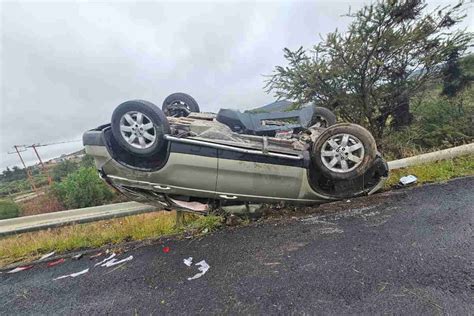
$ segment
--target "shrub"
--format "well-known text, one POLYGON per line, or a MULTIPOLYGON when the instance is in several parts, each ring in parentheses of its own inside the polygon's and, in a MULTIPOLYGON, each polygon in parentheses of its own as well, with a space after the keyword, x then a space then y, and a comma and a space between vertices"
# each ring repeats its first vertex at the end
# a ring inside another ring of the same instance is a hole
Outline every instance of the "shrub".
POLYGON ((70 174, 74 172, 78 169, 78 165, 74 162, 69 160, 64 160, 56 165, 53 169, 52 174, 53 180, 57 182, 60 181, 66 177, 70 174))
POLYGON ((17 204, 12 201, 6 200, 0 200, 0 219, 5 219, 9 218, 18 217, 20 209, 17 204))
POLYGON ((53 187, 53 192, 62 204, 67 208, 81 208, 105 204, 106 202, 110 201, 114 198, 114 194, 104 182, 98 177, 97 172, 93 167, 83 167, 66 177, 61 183, 56 183, 53 187))
POLYGON ((80 166, 83 167, 95 167, 94 160, 93 156, 86 154, 82 159, 80 163, 80 166))
POLYGON ((413 108, 414 122, 409 126, 403 129, 396 131, 392 131, 385 136, 381 144, 381 148, 385 157, 395 159, 415 155, 422 152, 438 150, 472 142, 474 139, 473 121, 474 117, 474 88, 469 88, 456 98, 449 99, 445 97, 439 97, 439 91, 434 89, 431 94, 423 99, 418 106, 413 108))

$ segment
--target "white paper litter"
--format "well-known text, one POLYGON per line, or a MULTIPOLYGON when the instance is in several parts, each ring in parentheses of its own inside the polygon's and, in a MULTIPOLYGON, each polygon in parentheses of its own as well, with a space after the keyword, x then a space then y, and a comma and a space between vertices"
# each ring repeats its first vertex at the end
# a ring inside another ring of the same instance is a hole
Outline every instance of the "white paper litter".
POLYGON ((27 267, 20 267, 14 268, 14 269, 7 272, 8 273, 15 273, 25 270, 32 268, 29 266, 25 266, 27 267))
POLYGON ((66 278, 70 277, 74 278, 83 274, 87 273, 89 270, 89 268, 86 269, 79 272, 74 273, 67 275, 61 276, 54 279, 52 280, 57 280, 66 278))
POLYGON ((75 255, 72 257, 74 260, 78 260, 82 258, 83 256, 82 252, 81 254, 80 252, 79 254, 75 255))
POLYGON ((109 267, 113 266, 129 261, 133 260, 133 256, 132 255, 126 258, 121 260, 113 259, 101 265, 103 267, 109 267))
POLYGON ((101 265, 105 263, 115 257, 117 255, 114 253, 113 252, 110 256, 95 264, 94 267, 101 265))
POLYGON ((40 260, 40 261, 50 257, 54 255, 55 253, 55 251, 51 252, 42 256, 39 260, 40 260))
POLYGON ((198 273, 192 277, 188 278, 188 280, 193 280, 201 277, 208 271, 210 267, 206 262, 207 261, 203 260, 199 262, 194 265, 199 266, 198 270, 202 272, 198 273))
POLYGON ((183 259, 183 263, 189 267, 193 264, 192 263, 193 258, 191 257, 190 257, 186 259, 183 259))
POLYGON ((417 181, 417 177, 413 175, 409 175, 400 178, 400 183, 403 185, 408 185, 416 182, 417 181))

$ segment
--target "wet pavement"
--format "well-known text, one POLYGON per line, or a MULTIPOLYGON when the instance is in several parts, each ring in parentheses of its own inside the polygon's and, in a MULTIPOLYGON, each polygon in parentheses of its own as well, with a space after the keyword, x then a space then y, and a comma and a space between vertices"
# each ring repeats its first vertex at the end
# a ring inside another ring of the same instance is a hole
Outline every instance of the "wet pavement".
POLYGON ((67 260, 63 263, 49 268, 44 264, 13 274, 0 273, 0 314, 195 314, 286 314, 290 313, 361 314, 373 313, 380 314, 470 314, 474 309, 473 241, 474 203, 474 177, 469 177, 442 184, 419 187, 338 204, 334 208, 323 206, 319 209, 326 212, 278 220, 269 220, 243 227, 228 228, 199 239, 162 241, 140 247, 115 257, 117 261, 133 255, 133 260, 107 267, 93 266, 106 256, 93 259, 67 260), (197 279, 187 280, 199 272, 197 263, 203 260, 210 266, 207 272, 197 279), (54 279, 60 276, 83 271, 88 267, 89 271, 74 278, 54 279), (188 267, 182 260, 193 256, 193 264, 188 267))

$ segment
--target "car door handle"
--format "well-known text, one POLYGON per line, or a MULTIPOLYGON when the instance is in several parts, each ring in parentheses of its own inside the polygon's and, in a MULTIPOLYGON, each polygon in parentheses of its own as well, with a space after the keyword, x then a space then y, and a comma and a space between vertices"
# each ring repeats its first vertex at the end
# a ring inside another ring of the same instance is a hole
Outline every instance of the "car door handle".
POLYGON ((155 188, 163 190, 170 190, 171 188, 172 187, 158 185, 153 187, 155 187, 155 188))
POLYGON ((219 197, 230 200, 233 200, 238 198, 237 196, 221 195, 219 195, 219 197))

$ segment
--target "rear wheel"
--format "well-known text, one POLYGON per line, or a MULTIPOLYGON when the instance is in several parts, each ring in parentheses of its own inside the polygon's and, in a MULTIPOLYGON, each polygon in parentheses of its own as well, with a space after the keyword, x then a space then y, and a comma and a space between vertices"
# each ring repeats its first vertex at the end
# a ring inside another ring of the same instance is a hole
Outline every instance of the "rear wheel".
POLYGON ((314 109, 312 117, 308 125, 308 127, 319 127, 326 128, 335 124, 337 119, 335 114, 333 112, 326 108, 322 107, 314 107, 314 109))
POLYGON ((150 157, 154 155, 164 148, 165 144, 164 134, 170 134, 170 127, 166 117, 162 111, 155 105, 149 102, 141 100, 134 100, 122 103, 115 109, 112 116, 111 125, 112 132, 115 139, 122 148, 138 156, 145 157, 150 157))
POLYGON ((343 123, 334 125, 325 130, 317 139, 313 145, 312 154, 312 161, 324 175, 332 179, 339 180, 350 179, 361 175, 371 166, 375 158, 377 151, 375 139, 366 129, 359 125, 347 123, 343 123))
POLYGON ((163 103, 162 109, 166 116, 180 117, 184 117, 188 116, 192 112, 200 112, 199 106, 195 99, 189 95, 184 93, 173 93, 166 98, 163 103))

